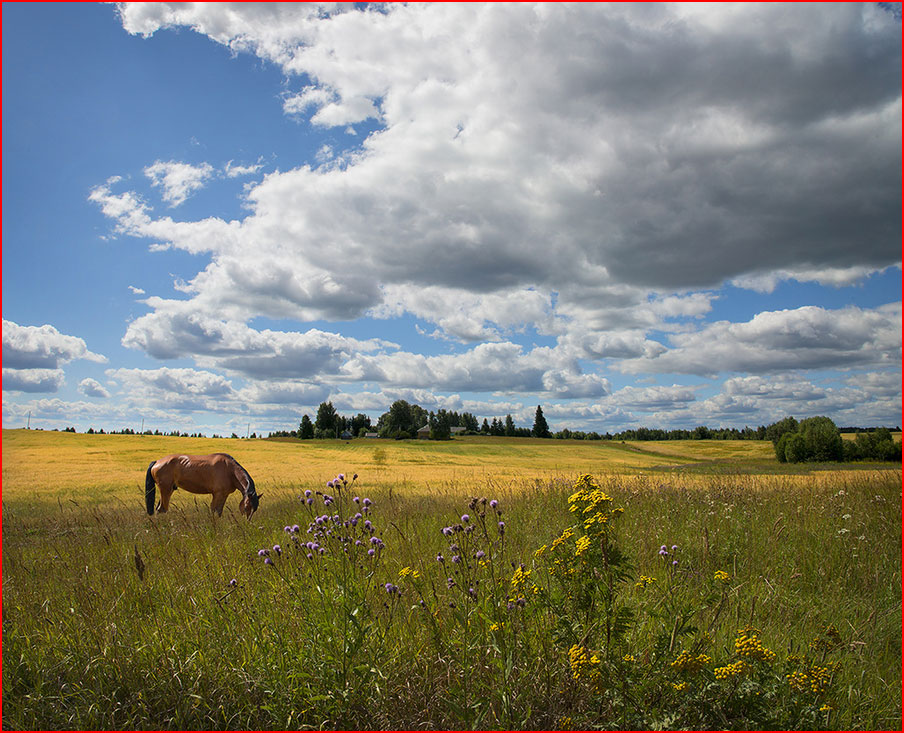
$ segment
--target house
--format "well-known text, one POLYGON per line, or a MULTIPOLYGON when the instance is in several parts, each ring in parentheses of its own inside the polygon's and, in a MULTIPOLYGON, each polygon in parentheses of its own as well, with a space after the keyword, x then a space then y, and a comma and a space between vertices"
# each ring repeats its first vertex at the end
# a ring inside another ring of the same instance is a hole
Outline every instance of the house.
POLYGON ((374 439, 379 438, 379 433, 377 432, 366 432, 364 437, 374 439))
MULTIPOLYGON (((430 429, 429 424, 425 425, 417 431, 417 439, 430 439, 430 429)), ((465 427, 451 427, 450 432, 451 436, 460 435, 465 433, 466 429, 465 427)))

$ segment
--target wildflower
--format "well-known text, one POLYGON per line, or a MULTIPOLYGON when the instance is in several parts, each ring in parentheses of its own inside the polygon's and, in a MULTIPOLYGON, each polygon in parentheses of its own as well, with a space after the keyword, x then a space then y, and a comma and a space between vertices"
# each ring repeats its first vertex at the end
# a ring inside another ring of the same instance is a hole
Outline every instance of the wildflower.
POLYGON ((676 559, 672 561, 672 565, 675 566, 677 566, 679 563, 680 562, 676 559))
POLYGON ((468 514, 464 514, 461 518, 461 523, 466 524, 470 521, 470 517, 468 514))
POLYGON ((259 551, 258 553, 259 557, 264 557, 268 555, 269 555, 269 550, 265 548, 260 550, 259 551))
POLYGON ((237 585, 237 580, 234 578, 229 581, 229 585, 232 587, 236 587, 237 585))
POLYGON ((748 668, 743 659, 736 662, 722 667, 715 668, 713 672, 716 679, 719 680, 728 679, 735 676, 739 676, 745 674, 748 668))
POLYGON ((459 555, 453 555, 451 559, 451 560, 454 564, 458 564, 462 561, 459 555))
POLYGON ((372 524, 369 520, 365 520, 363 525, 366 530, 368 531, 372 531, 372 524))
POLYGON ((491 508, 495 510, 498 506, 498 501, 494 499, 489 502, 491 508))
POLYGON ((265 557, 264 562, 265 565, 273 566, 274 564, 271 558, 269 557, 265 557))
POLYGON ((501 521, 498 523, 498 527, 500 534, 504 533, 505 526, 505 522, 501 521))
POLYGON ((447 577, 447 586, 449 589, 453 588, 456 584, 453 578, 449 577, 448 579, 447 577))
POLYGON ((331 489, 334 488, 334 482, 335 481, 331 480, 326 483, 327 487, 331 489))
POLYGON ((291 532, 291 527, 287 525, 287 526, 284 527, 284 532, 288 533, 287 534, 291 532))
POLYGON ((673 545, 671 548, 672 552, 676 552, 678 550, 678 546, 677 545, 673 545))
POLYGON ((680 692, 686 691, 688 688, 688 683, 685 681, 677 683, 672 683, 672 686, 675 691, 680 692))
POLYGON ((368 550, 368 555, 372 557, 375 555, 375 550, 372 548, 368 550))
POLYGON ((758 630, 751 626, 747 626, 738 631, 738 635, 735 641, 735 649, 739 656, 769 663, 775 659, 776 655, 775 653, 762 645, 758 636, 758 630))
POLYGON ((371 506, 372 503, 370 499, 368 498, 364 498, 363 501, 363 506, 367 507, 371 506))
POLYGON ((659 551, 659 555, 663 557, 667 556, 669 553, 666 546, 664 544, 659 551))
POLYGON ((545 544, 535 552, 534 555, 535 558, 539 558, 547 548, 547 544, 546 546, 545 544))
POLYGON ((360 502, 360 498, 357 496, 356 495, 353 499, 353 501, 356 505, 357 504, 360 502))
POLYGON ((307 498, 311 497, 312 493, 311 490, 307 489, 309 490, 305 490, 304 494, 306 498, 307 498))
POLYGON ((656 578, 648 576, 641 575, 639 581, 634 585, 635 589, 641 590, 645 588, 649 585, 655 582, 656 578))
POLYGON ((436 558, 437 562, 442 563, 444 563, 444 558, 442 554, 438 554, 436 558))
POLYGON ((622 658, 624 662, 629 663, 634 663, 636 660, 635 656, 631 654, 625 654, 622 658))
POLYGON ((564 731, 568 731, 573 729, 573 722, 571 716, 564 716, 559 719, 558 724, 558 729, 564 731))
POLYGON ((281 546, 277 544, 273 546, 273 550, 277 555, 281 555, 281 546))
POLYGON ((686 650, 681 652, 678 656, 670 665, 673 669, 685 672, 696 672, 703 668, 712 662, 711 658, 705 654, 693 655, 686 650))
POLYGON ((714 573, 714 580, 722 582, 727 582, 732 578, 726 571, 719 570, 714 573))
POLYGON ((580 556, 586 549, 590 547, 591 543, 590 537, 583 535, 576 541, 575 546, 575 556, 580 556))
POLYGON ((483 559, 486 555, 484 551, 480 550, 475 554, 475 558, 479 560, 483 559))
POLYGON ((344 481, 345 479, 345 475, 341 473, 337 477, 339 481, 344 481))

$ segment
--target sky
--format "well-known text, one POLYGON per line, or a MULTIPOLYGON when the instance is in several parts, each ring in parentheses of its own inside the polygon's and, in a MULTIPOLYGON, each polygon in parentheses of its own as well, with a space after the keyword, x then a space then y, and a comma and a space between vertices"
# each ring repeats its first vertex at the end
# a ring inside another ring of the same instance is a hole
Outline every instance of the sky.
POLYGON ((612 433, 634 427, 756 427, 784 418, 827 415, 844 427, 901 424, 901 4, 530 4, 322 5, 283 3, 3 3, 2 194, 3 427, 154 430, 226 435, 291 430, 327 400, 342 414, 380 416, 397 399, 531 427, 538 404, 552 427, 612 433))

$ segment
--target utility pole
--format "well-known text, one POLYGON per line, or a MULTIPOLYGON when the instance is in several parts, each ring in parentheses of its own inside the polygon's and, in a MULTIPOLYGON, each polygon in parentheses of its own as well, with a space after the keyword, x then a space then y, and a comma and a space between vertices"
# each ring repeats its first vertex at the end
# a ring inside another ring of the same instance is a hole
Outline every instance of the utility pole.
POLYGON ((31 412, 29 409, 28 414, 27 425, 27 429, 30 430, 30 420, 31 412))

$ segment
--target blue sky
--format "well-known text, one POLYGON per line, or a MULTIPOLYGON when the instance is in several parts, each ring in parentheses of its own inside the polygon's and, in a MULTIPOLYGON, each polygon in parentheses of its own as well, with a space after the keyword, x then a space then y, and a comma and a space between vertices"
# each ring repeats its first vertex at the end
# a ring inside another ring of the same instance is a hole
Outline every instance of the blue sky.
POLYGON ((329 10, 306 4, 3 4, 3 427, 145 428, 223 434, 290 429, 327 398, 344 414, 380 415, 396 399, 530 424, 540 403, 551 425, 607 432, 632 427, 754 426, 793 416, 828 415, 843 425, 900 424, 901 340, 901 28, 899 7, 834 3, 815 16, 804 5, 437 5, 329 10))

